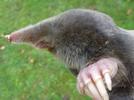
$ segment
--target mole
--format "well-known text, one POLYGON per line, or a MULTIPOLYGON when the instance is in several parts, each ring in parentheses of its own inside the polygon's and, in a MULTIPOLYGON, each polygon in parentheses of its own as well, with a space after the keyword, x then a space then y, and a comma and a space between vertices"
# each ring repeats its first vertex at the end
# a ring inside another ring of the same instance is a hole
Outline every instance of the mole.
POLYGON ((60 58, 68 67, 71 72, 76 76, 77 81, 76 85, 79 93, 90 96, 95 100, 134 100, 134 42, 134 30, 129 31, 119 27, 115 23, 111 17, 101 12, 87 9, 70 9, 56 16, 48 18, 33 25, 30 25, 16 31, 15 31, 5 37, 12 43, 26 43, 38 48, 42 49, 46 49, 56 56, 60 58))

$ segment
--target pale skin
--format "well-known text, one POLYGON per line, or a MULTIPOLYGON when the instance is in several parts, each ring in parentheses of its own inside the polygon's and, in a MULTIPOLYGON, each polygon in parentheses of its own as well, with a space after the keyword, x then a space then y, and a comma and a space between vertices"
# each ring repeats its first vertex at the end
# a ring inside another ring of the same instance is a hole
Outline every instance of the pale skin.
MULTIPOLYGON (((115 58, 110 57, 108 58, 102 58, 96 62, 92 64, 90 64, 85 68, 81 69, 81 70, 78 75, 77 78, 77 88, 80 93, 83 94, 87 95, 93 98, 93 100, 109 100, 109 96, 108 95, 107 90, 110 91, 112 90, 112 79, 116 74, 118 71, 118 63, 120 62, 119 60, 115 58)), ((4 36, 11 42, 16 42, 16 43, 20 40, 18 39, 17 41, 17 35, 13 35, 17 33, 18 32, 14 32, 10 35, 4 36)), ((134 34, 134 30, 129 30, 121 29, 133 35, 134 34)), ((23 31, 26 29, 22 30, 23 31)))
MULTIPOLYGON (((110 91, 112 90, 112 79, 116 74, 118 70, 118 63, 119 61, 117 59, 113 58, 103 58, 92 64, 88 65, 89 66, 85 68, 80 71, 77 77, 77 88, 79 92, 79 93, 87 95, 93 98, 93 100, 109 100, 109 96, 108 95, 107 90, 110 91)), ((121 29, 133 35, 134 34, 134 30, 129 30, 121 29)))
POLYGON ((103 58, 105 59, 101 59, 95 63, 92 64, 80 71, 80 72, 77 78, 77 87, 80 93, 82 94, 86 93, 85 94, 90 96, 96 100, 108 100, 109 98, 109 97, 106 90, 105 85, 106 83, 106 86, 110 92, 112 89, 112 83, 111 78, 114 77, 117 72, 118 68, 118 66, 116 62, 116 59, 112 58, 103 58))

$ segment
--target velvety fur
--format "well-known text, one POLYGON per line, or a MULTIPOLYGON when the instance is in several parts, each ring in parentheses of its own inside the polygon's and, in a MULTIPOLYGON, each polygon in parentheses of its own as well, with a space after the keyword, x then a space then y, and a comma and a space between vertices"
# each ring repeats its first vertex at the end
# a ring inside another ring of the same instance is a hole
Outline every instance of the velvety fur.
MULTIPOLYGON (((36 40, 32 39, 29 41, 31 42, 35 45, 37 45, 41 43, 47 43, 48 47, 50 47, 49 50, 60 58, 67 64, 69 68, 75 75, 79 73, 79 71, 83 68, 88 66, 86 65, 93 63, 102 58, 110 57, 114 57, 117 59, 118 65, 119 67, 118 72, 114 78, 112 80, 113 84, 113 88, 111 92, 109 92, 110 98, 110 100, 133 100, 134 98, 134 91, 133 87, 134 83, 134 50, 134 39, 133 35, 126 32, 120 29, 113 21, 108 15, 95 11, 90 10, 78 9, 73 9, 68 11, 67 11, 59 15, 43 21, 35 25, 30 29, 29 27, 29 31, 34 29, 35 33, 34 33, 36 40)), ((28 29, 27 28, 25 33, 26 33, 28 29)))

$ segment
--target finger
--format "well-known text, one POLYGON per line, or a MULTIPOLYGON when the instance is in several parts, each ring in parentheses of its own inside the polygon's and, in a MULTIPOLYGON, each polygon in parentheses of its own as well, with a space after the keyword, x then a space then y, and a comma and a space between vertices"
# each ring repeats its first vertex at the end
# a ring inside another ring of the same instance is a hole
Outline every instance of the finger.
POLYGON ((97 90, 97 89, 93 83, 91 79, 91 77, 87 71, 88 70, 83 70, 83 74, 82 72, 80 79, 81 78, 84 84, 84 91, 86 95, 87 93, 87 95, 92 97, 95 98, 97 99, 95 100, 101 100, 101 97, 98 91, 97 90))
POLYGON ((97 65, 92 65, 92 68, 90 73, 93 80, 100 94, 103 99, 104 100, 109 100, 109 97, 105 88, 105 86, 101 76, 100 70, 99 70, 97 65))
POLYGON ((104 100, 109 100, 109 97, 105 88, 102 78, 99 78, 95 80, 94 81, 99 92, 103 99, 104 100))
POLYGON ((85 87, 84 90, 85 90, 85 94, 88 96, 92 97, 93 98, 92 94, 91 93, 87 87, 85 87))
POLYGON ((87 84, 88 90, 90 94, 90 96, 96 100, 102 100, 102 99, 97 89, 93 83, 94 82, 91 82, 87 84))
POLYGON ((113 90, 112 89, 112 83, 110 74, 110 70, 104 65, 101 67, 102 74, 104 78, 104 80, 109 91, 113 90))
MULTIPOLYGON (((105 84, 106 82, 106 86, 110 92, 112 90, 112 86, 111 75, 110 77, 111 73, 110 75, 111 71, 108 66, 110 66, 108 63, 107 65, 102 61, 97 65, 100 65, 100 70, 102 74, 102 75, 104 78, 105 84)), ((106 61, 109 63, 107 60, 106 61)))
POLYGON ((108 72, 104 74, 104 79, 107 87, 110 92, 112 89, 112 83, 111 78, 109 73, 108 72))
MULTIPOLYGON (((82 79, 84 86, 84 91, 85 93, 85 88, 87 90, 86 87, 87 89, 87 84, 91 82, 90 76, 89 78, 86 74, 84 74, 82 75, 82 79)), ((90 91, 86 91, 89 96, 92 96, 88 94, 91 94, 88 92, 90 91)))
POLYGON ((79 74, 77 78, 77 88, 80 94, 86 95, 85 94, 85 89, 84 91, 85 84, 87 84, 90 80, 86 74, 86 71, 84 70, 82 70, 79 74))
POLYGON ((79 93, 84 95, 85 94, 84 89, 84 84, 81 82, 77 82, 77 88, 79 92, 79 93))

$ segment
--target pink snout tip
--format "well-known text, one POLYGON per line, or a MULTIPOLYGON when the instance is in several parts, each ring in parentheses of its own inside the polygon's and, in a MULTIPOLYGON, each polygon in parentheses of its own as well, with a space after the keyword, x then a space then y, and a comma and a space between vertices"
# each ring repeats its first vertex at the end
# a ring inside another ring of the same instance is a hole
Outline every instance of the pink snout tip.
POLYGON ((5 37, 10 43, 12 40, 10 35, 5 35, 5 37))
POLYGON ((11 35, 6 35, 5 38, 10 42, 15 42, 16 40, 16 34, 9 34, 11 35))

